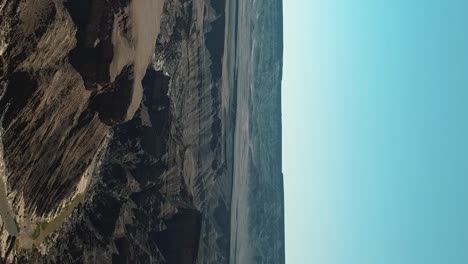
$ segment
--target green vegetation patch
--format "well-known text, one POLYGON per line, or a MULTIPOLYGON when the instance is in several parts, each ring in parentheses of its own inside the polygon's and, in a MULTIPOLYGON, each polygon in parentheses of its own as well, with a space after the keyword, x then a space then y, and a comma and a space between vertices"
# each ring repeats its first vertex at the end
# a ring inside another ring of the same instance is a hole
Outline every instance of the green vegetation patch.
POLYGON ((31 234, 31 238, 35 240, 39 237, 41 232, 41 228, 39 224, 36 224, 36 227, 32 235, 31 234))
POLYGON ((40 225, 42 230, 45 230, 47 227, 49 223, 45 221, 43 221, 43 223, 42 221, 40 225))
POLYGON ((31 236, 32 239, 36 240, 40 237, 41 233, 41 231, 45 231, 49 223, 45 221, 43 221, 37 224, 36 223, 36 227, 32 235, 31 236))
POLYGON ((39 244, 43 242, 47 237, 64 223, 67 218, 71 215, 73 211, 80 203, 84 201, 84 194, 78 194, 64 210, 55 218, 48 222, 44 221, 38 224, 37 225, 32 237, 35 241, 34 242, 35 244, 39 244))

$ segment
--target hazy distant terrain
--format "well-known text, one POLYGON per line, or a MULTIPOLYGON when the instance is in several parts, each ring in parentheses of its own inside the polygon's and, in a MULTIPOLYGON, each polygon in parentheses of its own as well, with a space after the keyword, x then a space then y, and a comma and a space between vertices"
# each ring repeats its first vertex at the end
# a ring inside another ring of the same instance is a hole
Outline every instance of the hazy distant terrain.
POLYGON ((281 169, 281 96, 282 56, 282 8, 281 1, 263 1, 238 1, 237 8, 233 5, 229 11, 234 14, 236 21, 232 21, 232 40, 235 44, 236 58, 233 71, 234 81, 231 82, 236 100, 234 143, 233 192, 231 210, 231 240, 230 263, 284 263, 284 227, 283 184, 281 169))

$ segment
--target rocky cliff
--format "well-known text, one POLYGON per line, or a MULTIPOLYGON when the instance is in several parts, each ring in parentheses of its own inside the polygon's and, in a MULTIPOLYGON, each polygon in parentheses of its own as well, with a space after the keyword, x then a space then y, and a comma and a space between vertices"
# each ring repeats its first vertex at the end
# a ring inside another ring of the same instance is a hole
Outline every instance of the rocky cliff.
POLYGON ((282 43, 281 4, 257 0, 251 10, 256 12, 267 6, 268 12, 258 13, 241 12, 247 7, 242 1, 206 0, 33 0, 0 0, 0 110, 1 140, 0 171, 5 189, 0 195, 2 221, 0 254, 5 263, 284 263, 281 150, 280 92, 282 43), (245 262, 233 261, 239 243, 253 245, 258 254, 249 254, 245 262), (249 178, 249 191, 239 187, 239 174, 249 178), (237 146, 245 144, 246 136, 252 149, 245 155, 237 146), (256 87, 247 100, 241 96, 247 87, 256 87), (239 211, 239 195, 246 198, 247 206, 239 211), (239 212, 248 220, 246 226, 235 217, 239 212), (236 132, 244 124, 250 124, 246 134, 236 132), (244 155, 249 161, 246 168, 238 165, 244 155), (244 242, 232 236, 250 234, 244 242), (248 80, 239 68, 252 75, 248 80), (248 60, 252 54, 261 60, 248 60), (239 18, 251 21, 244 24, 239 18), (273 248, 266 247, 273 240, 273 248))

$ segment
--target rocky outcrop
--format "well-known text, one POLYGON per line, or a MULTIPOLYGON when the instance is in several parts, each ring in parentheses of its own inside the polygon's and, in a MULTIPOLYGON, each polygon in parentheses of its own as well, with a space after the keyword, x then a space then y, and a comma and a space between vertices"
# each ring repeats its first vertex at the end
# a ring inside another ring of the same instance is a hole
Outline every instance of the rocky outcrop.
POLYGON ((76 46, 75 33, 75 26, 61 2, 49 1, 35 1, 33 5, 25 1, 2 1, 1 9, 2 15, 0 44, 2 48, 0 57, 3 62, 3 74, 0 78, 0 86, 2 90, 0 105, 2 112, 1 126, 4 130, 3 140, 8 185, 15 201, 24 200, 26 214, 44 215, 53 214, 59 207, 63 198, 71 195, 85 170, 89 165, 109 130, 108 126, 99 121, 91 107, 94 94, 85 90, 81 76, 68 61, 68 53, 76 46))
POLYGON ((221 78, 225 20, 225 6, 223 1, 214 1, 209 5, 203 1, 167 1, 162 17, 163 25, 158 40, 155 61, 156 66, 173 76, 169 93, 173 103, 174 114, 173 119, 173 129, 177 144, 172 144, 172 152, 180 158, 175 159, 170 172, 166 177, 178 177, 183 179, 194 198, 194 204, 203 216, 198 258, 198 263, 227 263, 229 254, 229 242, 230 230, 229 226, 232 177, 228 172, 227 153, 227 119, 222 116, 226 114, 228 106, 222 101, 229 91, 223 91, 221 78))
POLYGON ((276 263, 284 263, 283 215, 281 161, 280 92, 282 45, 281 32, 270 28, 281 28, 281 6, 279 1, 244 3, 240 1, 188 0, 87 0, 49 1, 0 0, 0 110, 5 163, 7 194, 20 229, 18 237, 10 237, 2 226, 0 255, 6 263, 276 263), (47 226, 58 222, 57 227, 43 240, 39 240, 47 226), (251 250, 241 252, 239 244, 251 250), (240 251, 246 258, 234 258, 240 251), (248 182, 247 188, 238 182, 248 182))
POLYGON ((133 120, 113 128, 107 148, 100 158, 100 165, 95 168, 86 201, 70 217, 66 224, 57 230, 44 245, 45 255, 37 250, 18 250, 14 256, 21 263, 47 263, 51 261, 61 263, 193 263, 197 255, 201 219, 199 211, 193 206, 192 198, 181 178, 163 178, 168 171, 171 157, 168 153, 172 123, 170 109, 171 101, 167 95, 170 77, 159 71, 148 70, 142 83, 145 91, 142 105, 133 120))

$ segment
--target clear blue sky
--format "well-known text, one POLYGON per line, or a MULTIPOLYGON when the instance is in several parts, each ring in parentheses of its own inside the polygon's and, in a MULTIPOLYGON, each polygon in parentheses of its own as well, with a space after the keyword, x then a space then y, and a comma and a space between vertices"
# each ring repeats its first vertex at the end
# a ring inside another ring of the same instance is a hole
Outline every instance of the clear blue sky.
POLYGON ((468 1, 440 0, 284 0, 285 49, 283 87, 283 165, 285 182, 286 222, 286 257, 289 264, 468 264, 468 1))

